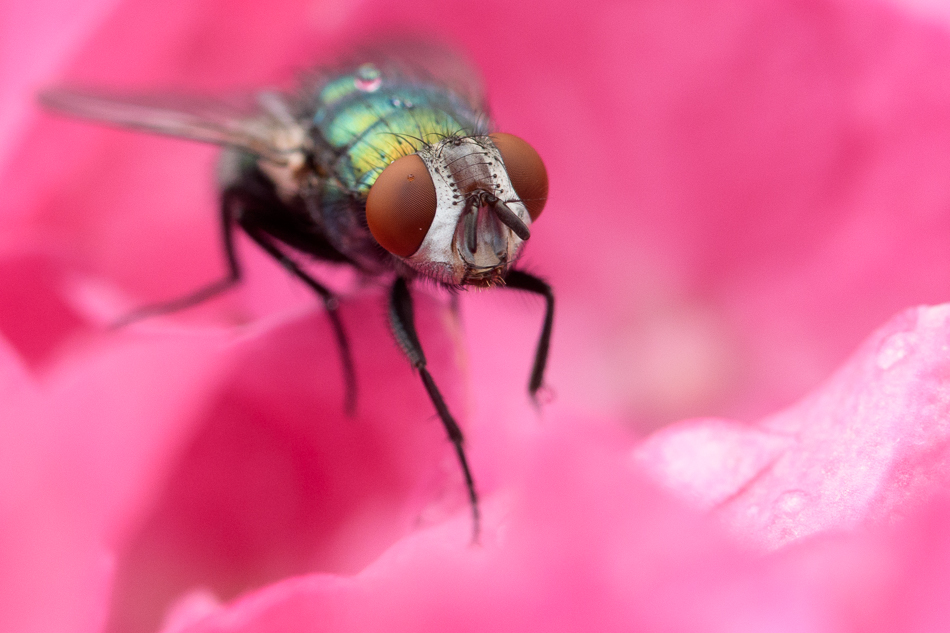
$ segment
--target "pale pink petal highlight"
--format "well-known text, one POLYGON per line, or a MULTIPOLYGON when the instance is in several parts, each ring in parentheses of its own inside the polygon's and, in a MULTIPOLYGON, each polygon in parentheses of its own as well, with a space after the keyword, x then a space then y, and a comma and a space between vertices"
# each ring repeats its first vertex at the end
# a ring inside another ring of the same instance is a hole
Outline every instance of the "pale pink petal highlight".
POLYGON ((934 495, 945 491, 950 477, 950 387, 947 380, 950 375, 950 304, 908 309, 877 331, 820 389, 792 407, 749 427, 712 420, 676 424, 656 434, 637 449, 639 461, 663 484, 702 507, 716 506, 716 513, 742 540, 771 549, 817 533, 890 523, 928 503, 934 495))

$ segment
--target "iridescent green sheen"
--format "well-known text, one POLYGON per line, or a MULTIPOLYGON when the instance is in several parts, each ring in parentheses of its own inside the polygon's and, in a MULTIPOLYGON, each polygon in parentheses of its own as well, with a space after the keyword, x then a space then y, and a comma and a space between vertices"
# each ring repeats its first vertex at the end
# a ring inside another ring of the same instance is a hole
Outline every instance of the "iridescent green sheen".
POLYGON ((317 99, 318 107, 313 120, 316 129, 328 146, 339 155, 333 169, 344 188, 365 196, 381 171, 395 159, 415 152, 424 144, 433 143, 448 136, 473 134, 486 123, 475 108, 440 85, 403 78, 397 74, 384 72, 375 74, 376 68, 363 66, 357 72, 335 78, 322 86, 317 99))

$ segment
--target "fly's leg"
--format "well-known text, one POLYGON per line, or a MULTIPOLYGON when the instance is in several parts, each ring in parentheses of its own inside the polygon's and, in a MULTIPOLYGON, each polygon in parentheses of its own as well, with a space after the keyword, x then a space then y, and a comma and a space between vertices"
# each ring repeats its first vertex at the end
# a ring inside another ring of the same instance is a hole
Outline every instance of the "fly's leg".
POLYGON ((551 287, 544 280, 523 271, 511 270, 505 278, 505 287, 541 295, 545 299, 546 305, 545 316, 540 337, 536 349, 534 363, 529 382, 529 395, 537 405, 537 393, 542 385, 548 356, 553 325, 554 307, 554 297, 551 287))
POLYGON ((412 365, 419 373, 430 398, 449 437, 456 451, 467 487, 473 515, 473 541, 477 542, 480 529, 480 515, 476 490, 463 445, 464 439, 462 431, 450 412, 427 367, 427 363, 415 328, 412 298, 406 280, 400 277, 395 282, 391 291, 389 306, 389 315, 395 338, 412 365))
POLYGON ((321 297, 328 314, 340 354, 344 378, 345 393, 344 398, 344 410, 350 417, 355 414, 357 398, 357 387, 354 364, 348 338, 339 313, 339 301, 332 291, 314 279, 293 260, 275 245, 274 240, 246 216, 237 218, 241 227, 249 237, 293 275, 302 281, 321 297))
POLYGON ((226 192, 222 197, 220 212, 220 222, 222 241, 228 272, 225 277, 202 287, 189 294, 173 300, 142 306, 125 315, 112 323, 111 328, 119 328, 147 318, 175 312, 196 306, 222 293, 238 283, 241 277, 241 272, 235 251, 233 236, 235 220, 237 216, 236 207, 240 202, 236 197, 238 193, 226 192))

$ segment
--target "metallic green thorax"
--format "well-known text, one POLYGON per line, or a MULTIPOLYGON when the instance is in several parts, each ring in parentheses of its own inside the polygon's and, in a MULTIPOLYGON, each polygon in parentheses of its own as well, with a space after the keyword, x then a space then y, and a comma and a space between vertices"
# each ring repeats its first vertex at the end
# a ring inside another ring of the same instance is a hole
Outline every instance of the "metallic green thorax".
POLYGON ((346 189, 365 196, 381 171, 395 159, 415 152, 423 146, 453 135, 464 136, 481 133, 487 122, 474 106, 440 85, 381 71, 373 64, 365 64, 352 73, 337 77, 321 87, 317 100, 318 107, 313 119, 315 129, 337 156, 334 166, 335 175, 346 189))

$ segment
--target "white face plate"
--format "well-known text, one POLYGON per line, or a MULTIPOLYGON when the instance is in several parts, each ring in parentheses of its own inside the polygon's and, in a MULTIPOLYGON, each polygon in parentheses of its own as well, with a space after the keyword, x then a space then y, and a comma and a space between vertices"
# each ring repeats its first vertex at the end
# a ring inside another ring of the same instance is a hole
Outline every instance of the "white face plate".
POLYGON ((516 260, 523 241, 508 228, 493 218, 487 218, 492 212, 486 208, 480 210, 477 235, 477 248, 474 253, 468 251, 459 224, 466 209, 466 195, 479 190, 492 194, 507 204, 513 213, 527 226, 531 225, 530 215, 514 190, 499 151, 487 136, 443 140, 418 152, 425 164, 435 186, 437 201, 435 216, 420 248, 404 261, 422 273, 445 283, 488 285, 500 280, 516 260))

